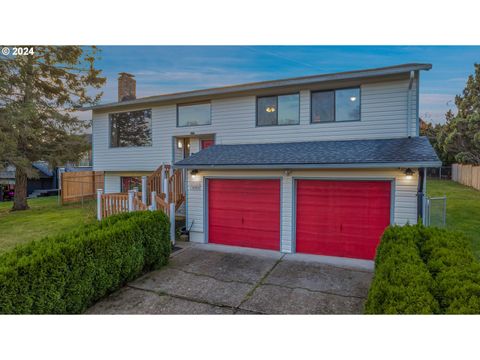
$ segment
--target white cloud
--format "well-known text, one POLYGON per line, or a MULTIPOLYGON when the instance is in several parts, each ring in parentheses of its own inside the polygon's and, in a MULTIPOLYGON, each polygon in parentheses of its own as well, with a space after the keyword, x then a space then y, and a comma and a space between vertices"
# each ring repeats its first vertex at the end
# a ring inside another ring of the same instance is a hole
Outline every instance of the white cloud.
POLYGON ((425 120, 430 122, 437 123, 445 123, 445 113, 449 110, 456 112, 456 108, 454 102, 455 95, 450 94, 430 93, 420 94, 420 117, 425 120))
POLYGON ((454 101, 455 95, 449 94, 430 93, 422 94, 421 92, 420 97, 420 102, 421 104, 430 105, 454 105, 454 101))
MULTIPOLYGON (((264 80, 272 77, 272 74, 259 72, 245 71, 231 71, 227 69, 212 67, 208 67, 195 68, 179 71, 172 70, 156 71, 146 69, 138 71, 132 73, 137 81, 137 98, 156 95, 215 87, 239 84, 264 80)), ((112 74, 107 74, 107 82, 103 89, 104 93, 101 102, 105 103, 117 101, 117 76, 112 74)))

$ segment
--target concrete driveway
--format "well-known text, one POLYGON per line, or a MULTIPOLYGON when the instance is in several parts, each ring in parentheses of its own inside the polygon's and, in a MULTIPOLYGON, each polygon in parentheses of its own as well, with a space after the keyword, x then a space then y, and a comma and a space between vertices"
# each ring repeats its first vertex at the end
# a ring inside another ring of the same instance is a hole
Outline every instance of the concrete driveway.
POLYGON ((188 245, 183 249, 174 253, 168 266, 139 278, 96 304, 86 312, 92 314, 357 314, 362 313, 364 303, 373 274, 368 265, 361 267, 351 267, 325 264, 313 256, 284 255, 277 252, 209 245, 188 245))

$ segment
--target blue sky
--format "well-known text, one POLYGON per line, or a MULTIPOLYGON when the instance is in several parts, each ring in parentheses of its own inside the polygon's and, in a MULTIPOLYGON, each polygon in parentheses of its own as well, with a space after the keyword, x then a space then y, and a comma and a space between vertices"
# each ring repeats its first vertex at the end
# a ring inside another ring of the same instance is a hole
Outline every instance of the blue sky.
POLYGON ((443 122, 445 112, 450 108, 454 109, 453 97, 463 90, 468 75, 473 72, 473 62, 480 62, 480 46, 279 46, 114 46, 99 46, 102 50, 98 67, 104 71, 107 80, 102 103, 116 101, 117 93, 117 74, 123 71, 135 74, 137 82, 137 97, 249 82, 378 67, 414 62, 430 63, 434 66, 431 71, 421 73, 420 115, 431 122, 443 122))

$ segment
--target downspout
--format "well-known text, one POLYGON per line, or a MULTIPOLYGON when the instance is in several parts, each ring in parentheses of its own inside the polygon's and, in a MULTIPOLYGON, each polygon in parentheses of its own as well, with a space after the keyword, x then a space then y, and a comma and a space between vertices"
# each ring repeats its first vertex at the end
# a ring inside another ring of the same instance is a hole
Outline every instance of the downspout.
POLYGON ((408 89, 407 98, 407 132, 406 130, 407 138, 411 136, 411 109, 411 104, 412 100, 411 97, 413 85, 413 82, 415 77, 415 73, 414 71, 410 71, 410 76, 408 89))
POLYGON ((426 213, 427 193, 426 195, 427 187, 427 168, 423 168, 422 190, 423 195, 422 198, 422 215, 423 225, 426 225, 426 213))
POLYGON ((415 72, 416 80, 416 132, 415 136, 420 136, 420 126, 419 107, 420 85, 420 72, 418 71, 415 72))

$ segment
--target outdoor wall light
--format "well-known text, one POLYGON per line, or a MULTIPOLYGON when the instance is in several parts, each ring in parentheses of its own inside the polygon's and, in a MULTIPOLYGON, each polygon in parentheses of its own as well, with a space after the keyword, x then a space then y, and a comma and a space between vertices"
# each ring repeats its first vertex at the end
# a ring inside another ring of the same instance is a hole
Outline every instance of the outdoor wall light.
POLYGON ((192 180, 197 180, 198 176, 198 171, 197 169, 193 169, 191 172, 192 180))
POLYGON ((179 139, 177 143, 177 147, 178 149, 182 149, 183 147, 183 140, 181 139, 179 139))
POLYGON ((408 168, 407 168, 404 173, 405 173, 406 177, 406 179, 410 180, 411 179, 413 178, 414 171, 412 169, 408 168))

